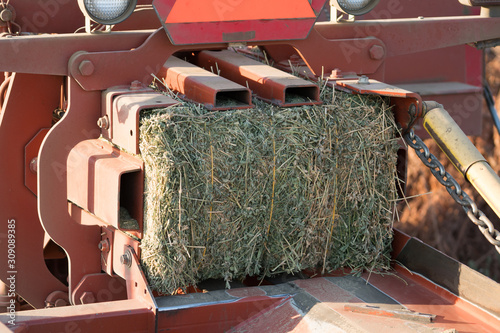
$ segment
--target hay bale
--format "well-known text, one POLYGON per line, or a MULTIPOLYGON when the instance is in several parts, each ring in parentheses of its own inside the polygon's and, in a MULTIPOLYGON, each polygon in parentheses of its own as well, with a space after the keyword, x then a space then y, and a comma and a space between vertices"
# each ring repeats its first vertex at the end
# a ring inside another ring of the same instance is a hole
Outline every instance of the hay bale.
MULTIPOLYGON (((319 106, 280 108, 255 100, 255 109, 209 112, 198 106, 185 103, 180 106, 146 112, 141 115, 140 147, 145 166, 145 211, 141 261, 152 289, 167 294, 209 278, 225 279, 228 287, 230 281, 248 276, 269 276, 281 273, 293 273, 304 269, 322 267, 328 271, 347 266, 355 270, 388 268, 392 232, 392 210, 396 197, 395 179, 396 175, 397 143, 392 115, 381 98, 349 95, 337 92, 335 102, 319 106)), ((326 99, 331 101, 331 91, 326 99)))

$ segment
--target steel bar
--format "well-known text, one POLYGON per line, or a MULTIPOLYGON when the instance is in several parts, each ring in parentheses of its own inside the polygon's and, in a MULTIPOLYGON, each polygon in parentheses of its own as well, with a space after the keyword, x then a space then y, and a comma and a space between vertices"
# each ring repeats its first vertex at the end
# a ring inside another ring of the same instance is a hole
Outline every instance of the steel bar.
POLYGON ((369 36, 382 40, 387 48, 386 57, 419 52, 492 39, 500 37, 500 18, 494 18, 475 16, 454 16, 449 17, 376 20, 365 20, 352 22, 332 23, 316 23, 315 28, 325 39, 363 38, 369 36))
POLYGON ((108 34, 71 34, 22 36, 4 37, 0 38, 0 71, 54 75, 68 75, 68 62, 71 56, 75 53, 82 50, 89 52, 97 52, 127 50, 139 47, 151 34, 154 30, 141 30, 143 31, 121 32, 115 32, 108 34))
MULTIPOLYGON (((101 239, 101 229, 98 225, 91 226, 78 224, 70 215, 68 211, 67 180, 67 166, 75 161, 68 160, 69 153, 73 147, 83 140, 97 139, 101 133, 96 123, 100 114, 101 92, 84 92, 71 77, 68 81, 68 95, 69 105, 65 116, 55 125, 51 129, 45 138, 40 149, 38 161, 38 211, 41 222, 45 230, 57 244, 63 248, 68 256, 69 270, 68 280, 71 304, 77 304, 82 303, 72 295, 73 290, 86 274, 101 273, 100 251, 98 245, 101 239)), ((60 85, 56 89, 59 93, 60 85)))
POLYGON ((198 54, 196 61, 198 65, 203 67, 220 73, 220 75, 230 80, 249 87, 259 98, 283 107, 305 105, 320 104, 319 93, 319 89, 317 85, 304 80, 234 52, 225 50, 223 51, 203 51, 198 54))
POLYGON ((163 80, 166 86, 172 90, 181 93, 187 100, 202 104, 207 108, 211 110, 244 109, 252 107, 251 98, 251 91, 247 88, 201 68, 180 59, 176 57, 172 56, 165 63, 157 76, 163 80))
POLYGON ((142 229, 142 188, 143 184, 142 165, 141 161, 101 140, 86 140, 79 143, 69 151, 68 159, 73 162, 68 165, 67 196, 70 201, 82 208, 94 214, 110 225, 120 229, 120 211, 126 209, 130 216, 136 220, 138 229, 142 229))

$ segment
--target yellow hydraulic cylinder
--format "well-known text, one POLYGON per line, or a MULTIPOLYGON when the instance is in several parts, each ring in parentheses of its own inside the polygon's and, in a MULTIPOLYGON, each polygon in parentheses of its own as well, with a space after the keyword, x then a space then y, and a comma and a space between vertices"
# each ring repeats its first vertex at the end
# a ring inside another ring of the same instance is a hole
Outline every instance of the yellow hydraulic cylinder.
POLYGON ((463 175, 476 189, 500 218, 500 179, 482 155, 467 137, 461 129, 442 106, 436 103, 427 103, 430 107, 424 115, 424 127, 454 165, 463 175))

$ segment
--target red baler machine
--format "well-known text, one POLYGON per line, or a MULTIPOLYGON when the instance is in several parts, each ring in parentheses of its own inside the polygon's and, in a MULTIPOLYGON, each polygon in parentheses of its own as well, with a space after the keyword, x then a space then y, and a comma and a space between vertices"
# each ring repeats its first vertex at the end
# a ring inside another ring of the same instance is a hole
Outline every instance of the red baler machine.
MULTIPOLYGON (((310 104, 320 103, 318 86, 309 82, 320 79, 341 90, 358 94, 377 94, 389 97, 404 138, 458 202, 500 253, 500 233, 438 163, 416 135, 425 127, 469 181, 473 183, 498 214, 500 181, 456 124, 468 135, 480 134, 482 98, 482 49, 500 44, 500 1, 439 0, 167 0, 0 0, 0 70, 3 74, 0 89, 0 300, 6 313, 0 314, 0 326, 18 332, 195 332, 199 331, 270 332, 307 331, 334 332, 388 331, 395 332, 498 332, 500 325, 500 285, 418 241, 395 230, 392 272, 356 277, 334 273, 300 279, 267 280, 266 285, 250 284, 231 289, 216 288, 207 293, 161 296, 149 287, 139 262, 143 223, 144 166, 139 157, 139 113, 146 108, 171 106, 177 101, 149 87, 154 78, 159 78, 185 98, 217 111, 226 109, 221 100, 230 97, 242 108, 250 107, 252 93, 267 102, 282 106, 293 106, 286 94, 303 95, 310 104), (203 62, 216 61, 230 77, 222 83, 216 74, 198 75, 203 62), (139 224, 135 230, 122 230, 119 224, 120 207, 124 207, 139 224), (265 54, 269 64, 255 70, 248 60, 265 54), (195 55, 198 62, 186 63, 175 55, 195 55), (290 72, 298 70, 305 79, 291 78, 290 72), (257 46, 261 52, 249 51, 257 46)), ((406 177, 406 149, 402 146, 398 163, 399 177, 406 177)))

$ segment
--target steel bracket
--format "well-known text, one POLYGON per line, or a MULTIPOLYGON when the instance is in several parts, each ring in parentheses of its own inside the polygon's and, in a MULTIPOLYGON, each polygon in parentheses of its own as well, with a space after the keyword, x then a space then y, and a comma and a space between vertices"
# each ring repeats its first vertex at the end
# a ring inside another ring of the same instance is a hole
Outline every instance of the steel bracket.
MULTIPOLYGON (((105 120, 99 123, 103 137, 109 140, 123 149, 133 154, 139 154, 139 126, 140 112, 145 109, 158 108, 164 108, 178 104, 178 101, 159 93, 154 92, 151 88, 140 87, 136 91, 129 88, 115 88, 107 90, 103 94, 103 105, 102 112, 105 120)), ((136 83, 140 86, 140 81, 136 83)))
POLYGON ((84 209, 94 214, 108 224, 117 228, 121 227, 122 210, 126 209, 130 217, 136 220, 138 225, 134 228, 122 227, 126 229, 133 229, 129 231, 139 237, 142 233, 142 217, 143 167, 142 161, 119 150, 102 140, 96 139, 79 142, 68 154, 68 199, 84 209))
POLYGON ((419 94, 390 85, 374 80, 368 79, 367 77, 363 77, 358 80, 343 80, 335 82, 335 88, 342 91, 355 94, 360 94, 377 95, 390 97, 391 103, 395 117, 396 123, 400 126, 403 133, 411 129, 419 118, 423 117, 423 107, 422 100, 419 94))

